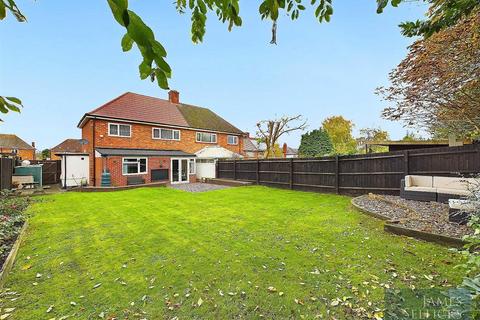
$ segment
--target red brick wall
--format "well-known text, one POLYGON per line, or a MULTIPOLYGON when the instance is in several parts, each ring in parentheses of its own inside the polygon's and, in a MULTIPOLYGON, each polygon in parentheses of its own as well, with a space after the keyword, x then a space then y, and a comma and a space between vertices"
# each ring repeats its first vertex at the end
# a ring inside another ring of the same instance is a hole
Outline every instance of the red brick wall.
MULTIPOLYGON (((88 152, 91 160, 95 159, 95 174, 93 165, 94 161, 90 161, 90 184, 93 185, 93 177, 95 176, 95 184, 100 186, 100 180, 102 169, 101 158, 96 159, 92 148, 98 148, 102 147, 111 148, 127 148, 150 149, 179 150, 190 153, 194 153, 202 149, 207 146, 217 145, 236 153, 243 154, 243 139, 239 136, 238 141, 238 145, 228 145, 227 140, 228 134, 221 133, 217 133, 217 144, 196 142, 196 130, 180 129, 180 141, 152 139, 152 127, 162 127, 140 124, 131 124, 131 137, 114 137, 108 135, 108 122, 123 123, 118 121, 108 121, 95 119, 93 120, 88 120, 82 129, 82 138, 88 140, 88 144, 84 148, 84 152, 88 152), (95 141, 93 141, 93 128, 95 122, 95 141)), ((121 157, 119 157, 119 163, 120 177, 116 174, 115 185, 126 185, 126 176, 121 176, 121 157)), ((191 174, 190 179, 191 183, 196 177, 191 174)), ((149 172, 146 181, 150 181, 149 172)), ((114 181, 112 170, 112 182, 114 181)), ((154 159, 152 165, 156 164, 154 159)), ((169 160, 167 165, 170 166, 169 160)), ((150 171, 150 162, 149 167, 148 171, 150 171)))
MULTIPOLYGON (((180 150, 191 153, 194 153, 207 146, 217 145, 225 148, 233 152, 243 154, 243 139, 239 138, 239 145, 231 145, 227 144, 227 138, 228 134, 221 133, 217 133, 217 144, 196 142, 196 131, 187 129, 179 129, 181 132, 180 137, 180 141, 152 139, 152 128, 157 126, 138 124, 131 124, 131 137, 113 137, 108 135, 108 121, 102 120, 95 120, 96 124, 95 133, 96 138, 95 147, 126 148, 157 149, 176 150, 180 150)), ((90 123, 90 129, 85 132, 88 135, 91 131, 91 125, 92 121, 89 120, 82 130, 82 137, 85 139, 92 138, 83 136, 85 129, 90 123)), ((122 122, 113 122, 117 124, 122 122)))
MULTIPOLYGON (((113 156, 105 158, 96 158, 97 165, 96 166, 97 175, 96 178, 96 185, 100 187, 101 181, 101 174, 105 165, 108 170, 110 171, 111 177, 112 186, 123 186, 127 185, 127 177, 134 175, 123 175, 122 170, 122 156, 113 156)), ((151 183, 151 169, 170 169, 171 159, 169 158, 149 157, 147 161, 147 172, 144 174, 137 174, 144 179, 145 183, 151 183)), ((189 175, 190 182, 196 182, 196 175, 189 175)))

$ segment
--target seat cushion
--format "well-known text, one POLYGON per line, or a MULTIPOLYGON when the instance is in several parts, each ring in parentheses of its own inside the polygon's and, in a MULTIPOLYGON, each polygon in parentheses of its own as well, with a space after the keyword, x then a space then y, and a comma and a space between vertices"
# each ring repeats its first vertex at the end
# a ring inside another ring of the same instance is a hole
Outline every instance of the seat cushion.
POLYGON ((451 177, 443 177, 435 176, 433 179, 433 186, 439 188, 453 189, 464 190, 468 190, 468 188, 469 184, 468 179, 463 178, 451 177))
POLYGON ((457 189, 451 188, 437 188, 437 193, 443 194, 447 194, 458 195, 466 196, 470 195, 470 191, 468 190, 457 189))
POLYGON ((437 189, 432 187, 419 187, 416 186, 412 187, 405 187, 405 191, 425 192, 437 193, 437 189))
POLYGON ((409 175, 405 176, 405 186, 408 187, 433 187, 433 178, 434 177, 430 176, 409 175))

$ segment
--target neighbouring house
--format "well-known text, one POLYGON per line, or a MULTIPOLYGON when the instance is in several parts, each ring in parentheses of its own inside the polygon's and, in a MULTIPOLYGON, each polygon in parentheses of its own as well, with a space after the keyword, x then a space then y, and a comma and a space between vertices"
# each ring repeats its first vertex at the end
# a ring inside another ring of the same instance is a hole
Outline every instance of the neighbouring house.
POLYGON ((284 158, 298 158, 298 149, 289 147, 286 143, 285 144, 284 142, 282 151, 283 151, 284 158))
POLYGON ((367 141, 363 147, 364 147, 367 153, 371 153, 371 146, 382 146, 387 147, 389 152, 396 151, 400 151, 416 149, 434 148, 438 147, 455 146, 461 146, 465 144, 470 144, 470 141, 459 141, 454 138, 446 140, 430 140, 396 141, 391 140, 385 141, 367 141))
POLYGON ((85 153, 86 151, 85 146, 86 145, 81 142, 84 140, 80 139, 67 139, 62 142, 56 146, 50 149, 50 159, 53 160, 60 160, 61 158, 60 154, 67 153, 73 154, 76 153, 85 153))
POLYGON ((243 138, 244 154, 246 158, 263 158, 265 150, 264 146, 262 149, 262 144, 259 144, 255 138, 250 137, 250 134, 247 132, 243 138))
POLYGON ((34 141, 31 145, 26 142, 17 136, 13 134, 0 134, 0 154, 3 156, 16 157, 22 160, 36 160, 35 154, 36 150, 34 141))
POLYGON ((170 91, 168 100, 128 92, 85 114, 77 125, 82 131, 82 139, 86 141, 83 149, 89 156, 89 184, 95 186, 123 186, 131 184, 148 183, 162 181, 173 183, 184 183, 197 181, 197 160, 201 167, 202 172, 215 170, 215 162, 211 159, 222 158, 226 155, 233 157, 243 157, 243 132, 219 116, 209 109, 182 103, 177 91, 170 91))

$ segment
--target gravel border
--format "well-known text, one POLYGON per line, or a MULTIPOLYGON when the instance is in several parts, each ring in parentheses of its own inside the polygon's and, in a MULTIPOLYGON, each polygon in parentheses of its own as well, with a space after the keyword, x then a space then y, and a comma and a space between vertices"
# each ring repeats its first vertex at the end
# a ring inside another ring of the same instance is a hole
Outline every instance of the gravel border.
POLYGON ((458 238, 462 238, 465 235, 474 233, 469 226, 453 223, 448 220, 449 205, 435 202, 427 202, 408 200, 403 199, 397 196, 368 194, 352 199, 352 203, 364 210, 380 215, 388 217, 393 222, 400 226, 424 232, 458 238))

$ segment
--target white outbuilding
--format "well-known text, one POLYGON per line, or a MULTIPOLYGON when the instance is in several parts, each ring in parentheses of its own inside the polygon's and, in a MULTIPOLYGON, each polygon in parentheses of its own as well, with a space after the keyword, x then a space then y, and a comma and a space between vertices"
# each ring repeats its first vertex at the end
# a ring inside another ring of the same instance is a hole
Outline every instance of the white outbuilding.
POLYGON ((89 157, 88 153, 68 153, 57 153, 58 156, 61 157, 61 177, 60 177, 62 188, 70 187, 75 187, 84 186, 88 184, 89 178, 89 157))
POLYGON ((196 157, 196 173, 197 179, 208 178, 215 178, 216 170, 215 171, 217 159, 228 158, 241 158, 242 156, 225 148, 218 146, 209 146, 202 149, 195 153, 196 157))

